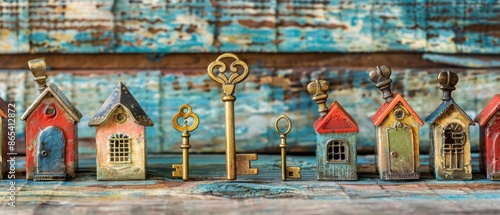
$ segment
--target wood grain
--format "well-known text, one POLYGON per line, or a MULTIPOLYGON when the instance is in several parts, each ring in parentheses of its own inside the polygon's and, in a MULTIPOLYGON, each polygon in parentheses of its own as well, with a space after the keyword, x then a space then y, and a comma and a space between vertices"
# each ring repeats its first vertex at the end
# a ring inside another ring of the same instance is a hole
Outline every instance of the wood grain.
POLYGON ((445 0, 367 0, 349 1, 327 0, 320 1, 310 0, 267 0, 251 1, 237 0, 233 1, 221 0, 160 0, 156 1, 148 0, 71 0, 54 1, 42 0, 10 0, 1 2, 0 53, 202 53, 225 52, 271 52, 275 53, 296 52, 361 52, 390 51, 498 54, 500 50, 500 38, 498 21, 500 8, 500 2, 472 0, 463 1, 445 0))
MULTIPOLYGON (((254 62, 250 64, 250 77, 236 89, 237 100, 235 104, 236 116, 237 152, 279 152, 279 138, 274 131, 272 122, 281 114, 287 114, 294 123, 294 131, 289 136, 289 153, 313 153, 316 141, 312 125, 318 118, 317 107, 306 90, 307 83, 316 79, 324 79, 330 83, 330 96, 327 104, 337 100, 356 120, 361 132, 357 135, 358 149, 366 149, 373 153, 374 129, 370 119, 383 102, 382 96, 368 77, 368 71, 374 69, 369 67, 334 67, 266 68, 254 62)), ((192 151, 196 153, 203 152, 224 152, 223 106, 220 88, 207 77, 204 69, 114 70, 53 70, 48 72, 49 77, 48 82, 56 82, 66 95, 84 115, 79 124, 79 137, 88 140, 94 139, 96 131, 86 126, 89 120, 99 108, 112 90, 116 82, 123 81, 156 125, 147 129, 148 152, 179 152, 180 135, 170 126, 171 118, 182 104, 189 103, 200 116, 200 126, 191 136, 192 151)), ((423 68, 403 68, 393 67, 393 89, 402 95, 420 116, 425 119, 441 102, 441 92, 437 83, 437 73, 450 68, 438 67, 429 69, 423 68)), ((471 116, 475 117, 498 89, 500 82, 500 72, 496 69, 480 70, 451 68, 461 79, 454 94, 455 101, 471 116)), ((28 105, 32 103, 38 94, 31 76, 24 70, 4 70, 0 75, 0 86, 7 100, 17 102, 17 112, 22 113, 28 105)), ((428 148, 428 124, 419 128, 420 147, 425 154, 428 148)), ((473 150, 477 150, 479 134, 477 127, 471 127, 471 144, 473 150)), ((83 145, 82 152, 95 153, 95 146, 91 142, 83 145)), ((24 132, 24 123, 18 122, 16 130, 21 140, 24 132)))
MULTIPOLYGON (((260 174, 252 176, 241 176, 238 180, 230 182, 224 179, 225 170, 224 155, 191 155, 191 180, 184 182, 180 179, 174 179, 170 177, 171 163, 177 163, 182 159, 180 155, 151 155, 148 164, 149 169, 147 179, 138 181, 95 181, 95 157, 86 157, 81 160, 81 170, 77 178, 69 181, 39 183, 18 179, 14 181, 18 190, 15 208, 7 207, 7 198, 0 198, 0 210, 7 213, 27 213, 34 214, 59 213, 82 214, 111 213, 130 214, 156 214, 160 213, 189 214, 233 214, 237 213, 266 214, 298 213, 303 214, 331 214, 333 209, 341 210, 342 214, 370 214, 382 212, 388 214, 434 213, 439 214, 493 214, 500 210, 500 184, 485 179, 483 175, 475 173, 472 181, 459 181, 439 182, 433 179, 428 172, 426 156, 422 157, 422 180, 399 182, 382 181, 375 175, 374 156, 358 156, 359 181, 317 181, 315 177, 315 156, 287 156, 289 165, 302 167, 302 180, 281 181, 280 155, 259 155, 259 160, 254 165, 260 169, 260 174)), ((0 195, 6 196, 10 180, 2 180, 0 184, 0 195)), ((474 154, 474 169, 478 171, 478 155, 474 154)), ((18 157, 18 170, 22 165, 23 157, 18 157)))

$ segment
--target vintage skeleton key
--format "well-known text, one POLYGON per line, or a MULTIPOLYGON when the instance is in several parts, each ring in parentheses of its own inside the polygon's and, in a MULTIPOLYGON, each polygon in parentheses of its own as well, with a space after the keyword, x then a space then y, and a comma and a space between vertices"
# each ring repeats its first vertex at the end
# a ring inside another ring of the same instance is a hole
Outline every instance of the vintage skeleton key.
POLYGON ((234 102, 236 98, 234 95, 235 86, 242 81, 245 80, 249 73, 249 69, 247 64, 239 59, 236 55, 230 53, 226 53, 219 56, 216 60, 209 64, 207 71, 208 76, 214 81, 222 85, 224 96, 221 98, 225 105, 225 121, 226 143, 226 178, 230 180, 236 179, 236 174, 258 174, 258 168, 250 168, 250 160, 257 160, 257 154, 235 154, 235 137, 234 114, 234 102), (221 60, 225 58, 231 58, 235 60, 228 66, 221 60), (244 70, 240 73, 238 73, 238 66, 244 70))
POLYGON ((291 131, 292 125, 292 123, 290 119, 285 115, 281 115, 275 122, 275 128, 277 133, 280 134, 280 139, 281 139, 279 147, 281 148, 281 155, 282 175, 282 179, 284 182, 287 178, 296 179, 300 179, 301 177, 301 167, 287 167, 286 164, 286 156, 287 140, 286 142, 287 134, 291 131), (279 128, 278 124, 281 119, 285 119, 288 123, 288 127, 286 131, 282 132, 279 128))
POLYGON ((182 132, 181 136, 182 138, 182 142, 181 146, 182 152, 182 164, 173 164, 172 167, 176 169, 172 173, 172 177, 181 177, 185 181, 189 179, 189 149, 191 146, 189 143, 189 139, 190 135, 189 132, 194 130, 198 127, 199 123, 199 119, 197 115, 193 112, 191 106, 187 104, 183 104, 185 105, 180 106, 178 113, 175 114, 172 119, 172 124, 175 129, 182 132), (190 116, 193 120, 193 124, 188 126, 187 121, 190 116), (178 120, 182 117, 184 121, 184 125, 179 125, 178 120))

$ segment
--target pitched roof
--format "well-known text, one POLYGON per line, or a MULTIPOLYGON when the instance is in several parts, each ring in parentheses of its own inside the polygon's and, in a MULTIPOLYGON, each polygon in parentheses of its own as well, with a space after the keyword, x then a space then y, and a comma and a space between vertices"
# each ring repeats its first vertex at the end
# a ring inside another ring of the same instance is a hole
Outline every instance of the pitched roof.
POLYGON ((107 121, 115 110, 119 107, 123 107, 128 114, 133 118, 135 123, 144 126, 153 126, 153 122, 145 112, 130 92, 122 82, 119 82, 116 86, 113 91, 95 115, 88 124, 90 126, 98 126, 102 124, 107 121))
POLYGON ((330 133, 341 133, 358 132, 359 129, 355 121, 343 108, 339 103, 335 101, 331 105, 329 109, 327 114, 320 118, 314 123, 314 127, 316 131, 321 134, 330 133))
POLYGON ((389 102, 385 102, 379 109, 371 119, 372 123, 376 126, 380 126, 387 116, 387 115, 391 113, 391 112, 398 103, 401 103, 410 113, 410 114, 415 120, 419 125, 423 125, 424 123, 416 113, 406 101, 400 94, 395 93, 393 99, 389 102))
POLYGON ((500 108, 500 94, 496 94, 487 104, 483 110, 479 113, 475 119, 475 121, 479 123, 480 126, 484 126, 491 118, 496 113, 497 113, 500 108))
POLYGON ((24 120, 23 121, 33 112, 40 102, 42 102, 46 95, 51 94, 55 99, 71 117, 74 121, 78 122, 82 118, 82 114, 76 108, 56 85, 52 83, 50 83, 46 88, 37 98, 27 109, 23 115, 21 116, 21 120, 24 120))
POLYGON ((1 97, 0 99, 0 117, 5 118, 7 118, 8 106, 7 102, 5 102, 1 97))
POLYGON ((470 125, 474 125, 475 123, 465 112, 464 110, 460 108, 460 106, 455 103, 453 99, 446 101, 444 101, 436 108, 434 112, 429 115, 426 120, 428 122, 427 123, 431 124, 435 122, 440 116, 449 110, 449 108, 453 106, 454 107, 463 115, 464 115, 469 122, 470 125))

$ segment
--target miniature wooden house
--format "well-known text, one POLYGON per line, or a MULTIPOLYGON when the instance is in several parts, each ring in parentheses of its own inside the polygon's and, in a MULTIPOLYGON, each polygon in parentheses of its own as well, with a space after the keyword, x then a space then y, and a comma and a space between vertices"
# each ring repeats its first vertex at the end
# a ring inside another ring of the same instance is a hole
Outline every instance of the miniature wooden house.
POLYGON ((313 96, 313 100, 317 102, 319 106, 320 118, 314 124, 314 128, 317 134, 317 146, 316 150, 317 166, 317 180, 357 180, 357 160, 356 135, 359 130, 355 121, 342 107, 339 103, 335 101, 331 104, 330 108, 326 108, 326 102, 328 85, 326 81, 320 81, 316 80, 308 85, 308 90, 313 96))
POLYGON ((130 92, 122 82, 119 82, 102 106, 91 120, 88 125, 96 128, 96 147, 97 153, 96 157, 97 167, 97 180, 121 180, 142 179, 146 179, 146 132, 145 126, 153 126, 153 122, 148 116, 130 92))
POLYGON ((388 66, 379 66, 376 71, 370 72, 370 78, 373 82, 377 83, 377 87, 383 92, 385 102, 379 109, 372 118, 372 122, 375 126, 375 144, 377 169, 381 179, 388 180, 418 179, 420 175, 419 166, 419 143, 418 134, 419 126, 425 124, 401 95, 392 93, 390 89, 391 78, 390 80, 391 70, 388 66))
POLYGON ((65 96, 61 90, 54 84, 46 85, 45 80, 47 76, 45 74, 45 63, 43 59, 29 60, 30 69, 35 77, 34 79, 38 84, 40 94, 34 102, 27 109, 20 119, 26 122, 26 178, 30 180, 62 180, 75 177, 78 166, 78 154, 77 125, 82 115, 65 96))
POLYGON ((492 99, 479 114, 476 118, 475 121, 479 123, 480 127, 480 163, 481 171, 485 174, 488 179, 495 180, 500 180, 500 94, 496 94, 492 99))
POLYGON ((472 179, 472 168, 471 164, 469 126, 475 124, 473 120, 457 105, 451 96, 451 92, 454 90, 458 80, 458 76, 454 73, 448 71, 439 73, 438 80, 443 92, 442 103, 426 120, 430 126, 430 131, 429 167, 431 172, 437 180, 454 179, 462 180, 467 179, 472 179))
POLYGON ((8 105, 1 97, 0 99, 0 145, 1 143, 0 150, 0 179, 4 178, 5 177, 7 173, 9 168, 7 163, 8 143, 8 111, 8 105))

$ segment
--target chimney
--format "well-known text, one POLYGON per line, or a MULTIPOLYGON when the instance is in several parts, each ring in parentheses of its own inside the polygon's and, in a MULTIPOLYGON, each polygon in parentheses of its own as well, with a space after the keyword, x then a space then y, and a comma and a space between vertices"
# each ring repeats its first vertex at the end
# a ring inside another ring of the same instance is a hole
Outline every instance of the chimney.
POLYGON ((449 71, 447 71, 439 73, 438 78, 438 83, 440 84, 440 88, 443 92, 442 101, 447 101, 452 100, 451 93, 452 91, 456 89, 455 86, 458 82, 459 78, 458 78, 457 74, 454 73, 449 71))
POLYGON ((390 67, 386 66, 387 65, 383 65, 381 66, 377 66, 375 71, 371 71, 369 74, 369 77, 372 82, 376 83, 376 87, 383 93, 383 97, 387 103, 391 101, 393 97, 393 93, 392 93, 390 88, 392 80, 390 78, 392 72, 391 71, 390 67))
POLYGON ((318 105, 318 112, 320 113, 320 117, 326 115, 328 111, 328 107, 326 105, 326 101, 328 97, 327 90, 328 92, 328 82, 323 80, 315 80, 315 81, 308 84, 307 89, 309 93, 313 96, 312 100, 316 102, 318 105))
POLYGON ((47 86, 46 83, 46 77, 47 79, 46 72, 46 64, 44 60, 44 58, 40 58, 28 61, 29 68, 32 73, 34 76, 34 81, 37 82, 39 91, 41 93, 45 90, 47 86))

